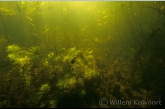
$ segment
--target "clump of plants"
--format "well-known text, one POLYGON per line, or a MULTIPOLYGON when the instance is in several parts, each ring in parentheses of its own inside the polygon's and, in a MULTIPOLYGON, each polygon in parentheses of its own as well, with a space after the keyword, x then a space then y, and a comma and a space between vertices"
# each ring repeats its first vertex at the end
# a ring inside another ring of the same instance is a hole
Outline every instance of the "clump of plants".
POLYGON ((47 102, 51 108, 50 104, 55 105, 54 102, 58 102, 58 100, 62 97, 67 94, 78 95, 81 97, 87 96, 89 90, 88 89, 88 85, 92 83, 92 81, 98 77, 99 73, 97 68, 96 63, 91 51, 84 51, 78 50, 75 48, 71 48, 67 50, 65 49, 59 49, 53 52, 48 52, 48 53, 37 46, 36 47, 32 47, 28 49, 24 49, 16 45, 10 45, 7 47, 8 57, 17 67, 24 80, 25 84, 25 86, 29 92, 31 96, 28 100, 33 99, 33 101, 34 105, 30 104, 27 104, 31 106, 31 107, 38 104, 39 106, 37 107, 41 107, 45 106, 46 106, 47 102), (48 101, 42 102, 42 106, 41 105, 41 103, 34 103, 36 98, 37 101, 43 101, 40 99, 44 99, 44 97, 47 97, 48 101))
POLYGON ((25 86, 30 85, 31 79, 30 81, 31 77, 32 72, 33 74, 32 70, 34 67, 35 66, 39 64, 41 59, 41 52, 40 54, 41 50, 40 47, 36 46, 37 47, 32 47, 26 50, 18 46, 13 44, 14 45, 11 45, 7 46, 8 57, 14 64, 21 74, 19 75, 22 75, 24 80, 25 84, 24 83, 25 86))
POLYGON ((85 81, 89 81, 89 80, 98 76, 98 71, 95 63, 96 63, 93 56, 88 52, 84 52, 84 53, 79 50, 76 50, 76 48, 70 48, 66 53, 66 55, 61 55, 61 62, 59 63, 63 63, 62 69, 63 69, 59 75, 57 76, 61 77, 58 79, 57 86, 61 89, 67 89, 69 90, 76 87, 77 85, 79 86, 83 86, 85 81))

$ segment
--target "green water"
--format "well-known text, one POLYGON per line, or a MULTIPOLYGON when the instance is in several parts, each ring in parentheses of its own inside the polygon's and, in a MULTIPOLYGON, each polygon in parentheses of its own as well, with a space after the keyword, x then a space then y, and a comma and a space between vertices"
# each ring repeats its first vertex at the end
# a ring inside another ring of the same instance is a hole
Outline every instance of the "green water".
POLYGON ((92 108, 104 107, 108 108, 113 107, 123 108, 124 107, 138 107, 142 108, 147 107, 165 107, 165 90, 164 86, 165 82, 164 76, 165 70, 165 2, 150 2, 94 2, 46 2, 42 1, 34 2, 30 1, 20 2, 5 2, 1 1, 0 4, 0 85, 0 108, 9 107, 15 108, 18 107, 22 108, 25 107, 51 108, 58 107, 94 107, 92 108))

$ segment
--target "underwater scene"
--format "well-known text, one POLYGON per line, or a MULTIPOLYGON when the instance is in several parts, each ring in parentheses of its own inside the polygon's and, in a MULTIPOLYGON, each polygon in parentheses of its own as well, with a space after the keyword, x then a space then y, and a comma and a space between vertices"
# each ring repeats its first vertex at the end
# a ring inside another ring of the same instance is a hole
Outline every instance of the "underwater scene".
POLYGON ((97 1, 90 2, 74 1, 34 1, 0 1, 0 108, 52 108, 75 107, 98 108, 102 107, 107 108, 132 108, 165 107, 165 26, 165 1, 118 1, 114 2, 110 1, 103 2, 97 1))

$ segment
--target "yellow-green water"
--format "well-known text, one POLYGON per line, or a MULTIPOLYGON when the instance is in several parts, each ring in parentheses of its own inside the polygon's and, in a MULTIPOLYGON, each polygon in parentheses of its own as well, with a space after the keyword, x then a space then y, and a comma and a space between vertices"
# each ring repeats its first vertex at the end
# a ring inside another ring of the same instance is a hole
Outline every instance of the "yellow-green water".
POLYGON ((1 1, 0 4, 0 85, 0 108, 7 107, 45 107, 49 108, 58 107, 116 107, 164 107, 165 93, 164 85, 165 61, 165 19, 165 2, 161 1, 153 2, 132 2, 116 2, 108 1, 110 2, 54 2, 43 1, 33 2, 32 1, 8 2, 1 1))

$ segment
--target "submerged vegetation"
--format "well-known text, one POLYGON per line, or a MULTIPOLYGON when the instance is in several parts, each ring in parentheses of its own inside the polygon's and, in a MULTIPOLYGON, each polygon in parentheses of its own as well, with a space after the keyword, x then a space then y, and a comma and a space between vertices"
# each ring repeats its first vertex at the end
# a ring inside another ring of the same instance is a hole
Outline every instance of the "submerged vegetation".
MULTIPOLYGON (((88 49, 84 52, 75 48, 65 49, 60 49, 53 52, 46 52, 38 46, 25 49, 15 44, 7 46, 8 58, 11 63, 13 63, 11 68, 13 76, 9 77, 3 80, 14 82, 10 86, 10 90, 8 91, 9 97, 13 97, 15 98, 10 98, 6 101, 7 95, 2 95, 2 100, 6 100, 1 103, 2 107, 94 107, 98 107, 98 100, 103 97, 107 97, 107 99, 128 101, 141 100, 149 101, 149 100, 153 99, 158 102, 162 97, 156 98, 153 96, 149 96, 155 93, 155 88, 158 88, 157 85, 161 85, 163 83, 158 83, 153 81, 152 86, 148 86, 152 80, 145 81, 148 77, 142 73, 141 69, 136 71, 141 71, 141 75, 136 73, 132 74, 131 75, 132 69, 124 75, 125 69, 117 69, 111 68, 115 65, 111 65, 109 72, 104 72, 103 69, 97 67, 96 63, 96 59, 88 49), (17 100, 16 104, 12 105, 13 99, 17 100), (18 95, 12 95, 12 92, 16 93, 17 90, 18 95), (74 101, 78 99, 77 103, 74 101)), ((125 107, 148 107, 148 105, 138 105, 134 106, 130 105, 125 107)), ((114 105, 110 107, 122 107, 124 106, 114 105)), ((140 62, 144 64, 144 66, 147 62, 143 61, 140 62)), ((3 92, 8 90, 3 88, 3 92)), ((154 72, 150 72, 150 74, 154 74, 154 72)), ((157 89, 163 91, 165 89, 157 89)), ((146 66, 149 67, 150 65, 146 66)))
POLYGON ((165 90, 164 85, 165 81, 164 77, 165 69, 165 40, 164 36, 165 22, 165 2, 87 2, 15 2, 0 2, 0 60, 0 107, 5 108, 32 108, 34 107, 39 108, 72 107, 92 107, 96 108, 103 107, 120 107, 138 107, 142 108, 149 107, 164 107, 165 96, 164 94, 165 90), (123 105, 119 103, 122 101, 127 101, 133 103, 128 105, 123 105), (108 100, 107 105, 105 100, 108 100))
MULTIPOLYGON (((54 101, 59 99, 64 96, 69 96, 67 97, 73 96, 77 93, 80 98, 86 96, 86 91, 90 91, 86 85, 90 84, 94 85, 93 80, 99 78, 99 74, 94 57, 93 57, 92 53, 87 51, 85 52, 78 50, 77 51, 75 47, 67 50, 63 50, 60 54, 58 51, 52 52, 45 54, 40 54, 44 52, 42 51, 41 51, 40 47, 36 46, 37 47, 32 47, 26 50, 16 45, 10 45, 7 47, 8 57, 15 67, 14 66, 15 72, 12 73, 17 73, 18 71, 18 78, 22 78, 22 86, 19 85, 19 87, 22 87, 27 91, 30 98, 25 98, 25 104, 28 105, 36 107, 43 107, 48 105, 47 103, 48 101, 43 102, 40 104, 36 104, 33 100, 34 104, 30 101, 28 100, 34 99, 32 100, 36 99, 40 101, 41 100, 48 94, 48 99, 46 99, 51 101, 51 104, 53 101, 52 102, 52 96, 54 101), (26 104, 27 102, 29 102, 33 104, 27 104, 26 104), (69 94, 72 93, 72 95, 69 94)), ((19 80, 15 85, 20 83, 21 81, 19 80)), ((90 88, 92 87, 91 85, 90 88)))

